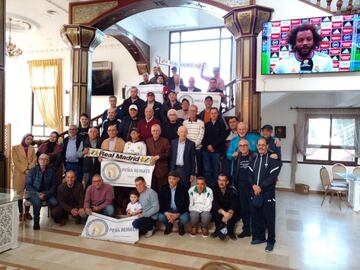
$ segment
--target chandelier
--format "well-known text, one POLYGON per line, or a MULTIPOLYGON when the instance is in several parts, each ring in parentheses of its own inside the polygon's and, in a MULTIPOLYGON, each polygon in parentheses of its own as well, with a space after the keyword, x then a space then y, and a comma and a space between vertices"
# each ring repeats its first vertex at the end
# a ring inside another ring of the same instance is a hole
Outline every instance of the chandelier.
POLYGON ((19 48, 18 48, 16 44, 12 42, 11 33, 11 28, 12 18, 9 18, 9 33, 8 42, 6 44, 6 55, 10 57, 17 57, 21 55, 22 55, 23 51, 19 48))

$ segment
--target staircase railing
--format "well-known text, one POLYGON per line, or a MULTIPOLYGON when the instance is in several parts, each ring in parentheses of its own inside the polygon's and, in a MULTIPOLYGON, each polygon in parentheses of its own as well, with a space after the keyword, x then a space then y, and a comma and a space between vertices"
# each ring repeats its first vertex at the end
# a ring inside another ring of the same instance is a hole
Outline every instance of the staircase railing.
POLYGON ((225 92, 224 90, 225 98, 225 102, 221 103, 223 104, 223 113, 224 113, 231 110, 231 109, 235 107, 235 88, 234 86, 236 82, 236 79, 232 80, 232 81, 225 85, 225 92))
POLYGON ((360 12, 360 0, 299 0, 312 6, 320 9, 327 12, 337 15, 344 14, 342 15, 353 14, 359 14, 360 12))

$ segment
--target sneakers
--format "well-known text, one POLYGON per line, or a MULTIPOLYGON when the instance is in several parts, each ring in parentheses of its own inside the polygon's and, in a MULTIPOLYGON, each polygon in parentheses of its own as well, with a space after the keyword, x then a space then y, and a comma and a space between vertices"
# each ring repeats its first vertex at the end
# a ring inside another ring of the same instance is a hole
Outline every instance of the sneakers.
POLYGON ((267 243, 265 250, 265 251, 269 253, 273 251, 274 247, 274 244, 270 243, 267 243))
POLYGON ((164 232, 164 235, 168 235, 169 234, 172 232, 172 226, 173 228, 172 224, 168 224, 170 225, 166 225, 164 232))
POLYGON ((265 240, 257 239, 253 239, 251 242, 252 246, 253 245, 261 244, 267 242, 265 240))
POLYGON ((146 238, 151 238, 149 237, 153 236, 154 232, 153 228, 152 230, 147 231, 144 236, 146 238))
POLYGON ((191 231, 190 236, 195 237, 197 234, 197 227, 192 227, 191 231))
POLYGON ((220 232, 218 235, 219 239, 221 239, 223 241, 227 240, 227 235, 220 232))
POLYGON ((251 236, 251 233, 247 232, 243 232, 245 231, 241 232, 240 235, 239 233, 237 237, 239 238, 243 238, 251 236))
POLYGON ((33 218, 29 212, 25 212, 24 216, 24 220, 32 220, 33 218))
POLYGON ((185 234, 185 230, 184 226, 179 225, 179 227, 178 232, 180 236, 183 236, 185 234))
POLYGON ((209 234, 208 228, 202 228, 202 237, 206 238, 207 236, 208 238, 209 234))

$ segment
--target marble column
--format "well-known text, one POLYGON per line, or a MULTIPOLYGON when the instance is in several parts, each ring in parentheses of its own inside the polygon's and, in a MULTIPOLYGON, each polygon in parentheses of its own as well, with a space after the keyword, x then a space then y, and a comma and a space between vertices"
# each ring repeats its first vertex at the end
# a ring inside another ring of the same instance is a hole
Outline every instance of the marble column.
POLYGON ((260 120, 261 104, 260 93, 256 92, 257 37, 260 32, 264 23, 270 20, 273 9, 256 5, 251 5, 232 9, 228 14, 224 16, 225 25, 227 28, 233 35, 236 41, 236 90, 235 94, 236 98, 236 115, 243 121, 248 124, 250 131, 260 131, 260 120))
POLYGON ((91 85, 92 75, 92 54, 95 48, 102 42, 104 35, 101 31, 96 28, 80 25, 64 25, 61 30, 61 35, 63 40, 71 49, 71 96, 70 119, 69 123, 78 125, 80 116, 83 112, 91 116, 91 97, 92 89, 91 85))
POLYGON ((6 185, 10 182, 6 180, 6 166, 5 145, 5 49, 6 51, 5 42, 6 38, 5 37, 5 5, 6 0, 0 0, 0 187, 7 188, 11 188, 6 185))

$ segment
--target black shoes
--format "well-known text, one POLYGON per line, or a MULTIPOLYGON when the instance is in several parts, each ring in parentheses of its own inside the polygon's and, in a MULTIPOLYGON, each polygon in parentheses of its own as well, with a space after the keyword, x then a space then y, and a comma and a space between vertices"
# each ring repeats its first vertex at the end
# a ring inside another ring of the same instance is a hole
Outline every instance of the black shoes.
POLYGON ((183 236, 185 234, 185 230, 184 226, 179 225, 179 227, 178 232, 180 236, 183 236))
POLYGON ((217 238, 219 235, 219 233, 216 229, 213 233, 212 232, 210 236, 213 238, 217 238))
POLYGON ((40 226, 39 223, 34 223, 33 228, 33 230, 40 230, 40 226))
POLYGON ((252 246, 253 245, 261 244, 266 242, 266 240, 258 239, 253 239, 251 242, 252 246))
POLYGON ((270 243, 267 243, 265 250, 265 251, 269 253, 273 251, 274 247, 274 244, 270 243))
POLYGON ((245 231, 241 232, 240 235, 239 233, 237 237, 239 238, 243 238, 251 236, 251 233, 247 232, 243 232, 245 231))
POLYGON ((173 226, 171 225, 166 225, 164 233, 164 235, 167 235, 171 233, 172 229, 173 226))
POLYGON ((237 238, 235 234, 233 233, 229 233, 228 235, 231 240, 237 240, 237 238))

